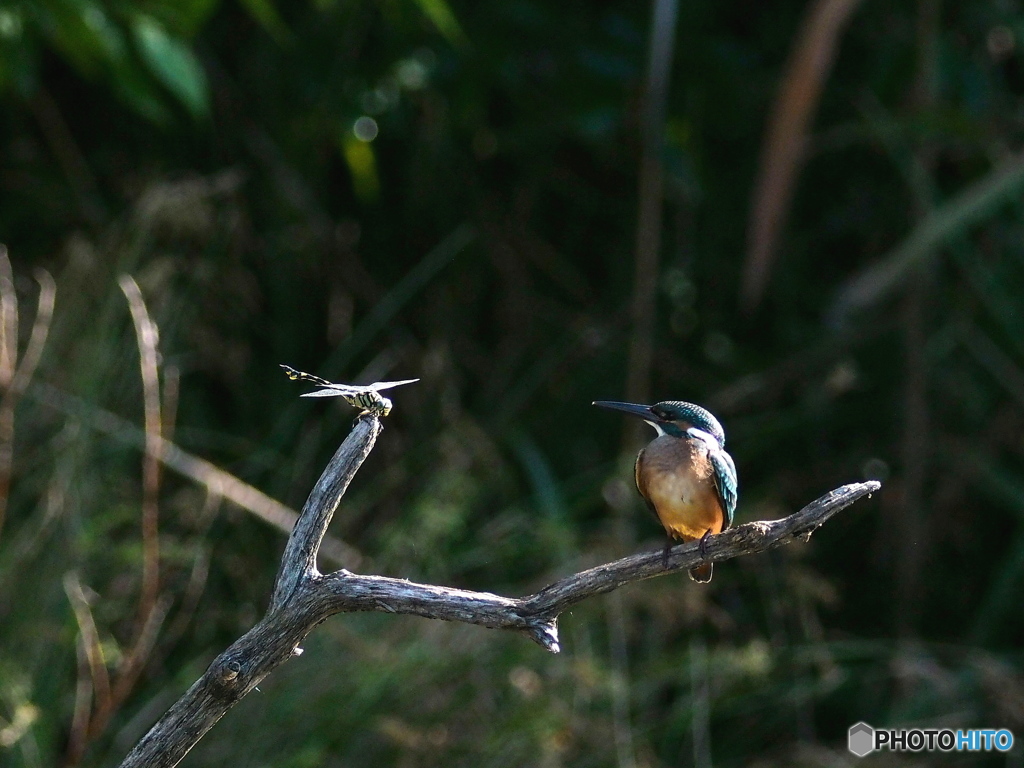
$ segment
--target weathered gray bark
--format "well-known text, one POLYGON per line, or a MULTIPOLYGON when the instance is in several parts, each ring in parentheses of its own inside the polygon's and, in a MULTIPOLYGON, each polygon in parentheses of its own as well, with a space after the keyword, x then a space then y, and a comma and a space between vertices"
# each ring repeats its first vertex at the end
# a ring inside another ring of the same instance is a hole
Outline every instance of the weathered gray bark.
MULTIPOLYGON (((234 705, 278 665, 301 652, 300 643, 315 626, 332 615, 343 612, 372 611, 408 614, 522 632, 551 652, 558 652, 557 616, 586 597, 609 592, 625 584, 672 572, 684 571, 703 560, 696 543, 676 546, 665 561, 661 551, 630 556, 562 579, 535 594, 519 598, 419 584, 400 579, 358 575, 342 569, 323 576, 316 568, 316 555, 331 518, 356 471, 368 455, 382 427, 378 418, 364 413, 333 458, 308 499, 287 543, 270 605, 264 619, 213 661, 205 673, 167 712, 125 758, 121 768, 176 766, 197 741, 234 705)), ((847 485, 831 492, 782 520, 749 523, 708 538, 704 559, 717 562, 778 547, 800 538, 806 540, 827 518, 881 487, 877 481, 847 485)))

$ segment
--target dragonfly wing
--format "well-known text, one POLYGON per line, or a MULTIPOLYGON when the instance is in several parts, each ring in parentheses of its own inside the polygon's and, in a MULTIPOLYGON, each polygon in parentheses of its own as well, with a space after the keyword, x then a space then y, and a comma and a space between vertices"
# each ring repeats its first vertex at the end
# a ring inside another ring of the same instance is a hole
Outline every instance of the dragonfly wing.
POLYGON ((361 391, 378 391, 395 387, 416 382, 421 379, 417 379, 382 382, 378 382, 368 385, 354 388, 361 391))
POLYGON ((318 390, 300 395, 302 397, 350 397, 358 392, 352 388, 333 385, 329 387, 325 386, 318 390))
POLYGON ((307 381, 319 386, 326 386, 332 383, 325 379, 293 368, 284 364, 280 364, 280 366, 291 380, 296 381, 307 381))

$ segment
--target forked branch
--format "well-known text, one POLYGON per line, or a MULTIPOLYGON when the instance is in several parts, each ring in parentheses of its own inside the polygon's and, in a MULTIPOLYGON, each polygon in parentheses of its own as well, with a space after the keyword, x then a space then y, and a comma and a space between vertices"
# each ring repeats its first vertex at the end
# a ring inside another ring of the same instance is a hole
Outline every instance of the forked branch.
MULTIPOLYGON (((234 705, 278 665, 301 652, 300 644, 314 627, 332 614, 359 611, 400 613, 522 632, 552 652, 559 652, 557 618, 563 611, 588 597, 612 591, 620 586, 666 573, 684 571, 703 560, 696 542, 675 547, 665 561, 660 551, 630 556, 559 580, 535 594, 519 598, 426 585, 388 577, 358 575, 343 569, 323 576, 316 568, 316 554, 331 518, 355 472, 369 454, 382 427, 377 416, 363 414, 333 458, 308 499, 286 547, 268 612, 261 621, 213 661, 202 677, 182 696, 125 758, 122 768, 175 766, 197 741, 234 705)), ((782 520, 748 523, 707 539, 704 559, 716 562, 781 546, 797 539, 806 540, 827 518, 881 487, 876 481, 842 486, 782 520)))

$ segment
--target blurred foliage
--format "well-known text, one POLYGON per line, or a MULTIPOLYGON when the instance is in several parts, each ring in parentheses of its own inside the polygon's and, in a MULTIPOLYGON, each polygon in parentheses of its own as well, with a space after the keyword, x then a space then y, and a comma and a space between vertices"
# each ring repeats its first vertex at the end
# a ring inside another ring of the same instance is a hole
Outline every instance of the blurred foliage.
MULTIPOLYGON (((45 267, 58 282, 54 323, 39 370, 16 409, 11 486, 0 542, 0 765, 47 766, 67 762, 75 714, 91 696, 68 585, 79 579, 112 677, 132 642, 141 582, 141 388, 136 340, 117 276, 133 274, 159 328, 166 415, 175 442, 297 509, 352 420, 344 404, 305 402, 276 366, 281 361, 340 381, 422 377, 398 393, 382 439, 350 489, 331 531, 363 552, 365 571, 520 595, 571 571, 663 542, 631 486, 632 445, 623 448, 623 420, 590 408, 591 399, 622 397, 629 342, 641 108, 651 12, 647 4, 320 0, 309 2, 25 0, 0 3, 0 238, 11 249, 24 350, 38 292, 31 271, 45 267)), ((1018 1, 862 5, 837 43, 764 301, 753 314, 739 309, 748 209, 765 125, 807 4, 681 3, 665 129, 665 232, 659 268, 653 394, 708 404, 723 420, 740 473, 739 522, 786 514, 837 485, 870 476, 886 480, 879 497, 843 513, 806 544, 719 565, 709 587, 665 577, 584 604, 562 619, 563 654, 552 657, 520 637, 396 616, 336 616, 203 740, 182 765, 761 766, 844 764, 849 724, 1024 728, 1024 342, 1024 214, 1020 186, 1003 176, 1024 136, 1024 6, 1018 1), (864 278, 878 289, 876 264, 899 265, 894 281, 858 305, 843 291, 864 278)), ((171 607, 137 684, 87 746, 81 765, 114 765, 216 655, 265 609, 284 539, 279 531, 167 470, 160 491, 161 588, 171 607)), ((1006 757, 962 756, 956 765, 1006 764, 1006 757)), ((899 764, 953 762, 932 754, 899 764)))

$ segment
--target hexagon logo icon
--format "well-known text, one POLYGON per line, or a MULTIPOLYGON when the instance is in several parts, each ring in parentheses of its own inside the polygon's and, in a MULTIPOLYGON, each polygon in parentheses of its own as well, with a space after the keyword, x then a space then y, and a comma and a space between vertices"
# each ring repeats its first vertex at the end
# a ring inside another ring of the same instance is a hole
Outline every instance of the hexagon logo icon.
POLYGON ((848 735, 848 750, 856 756, 863 757, 874 751, 874 731, 873 727, 863 722, 858 722, 849 728, 848 735))

